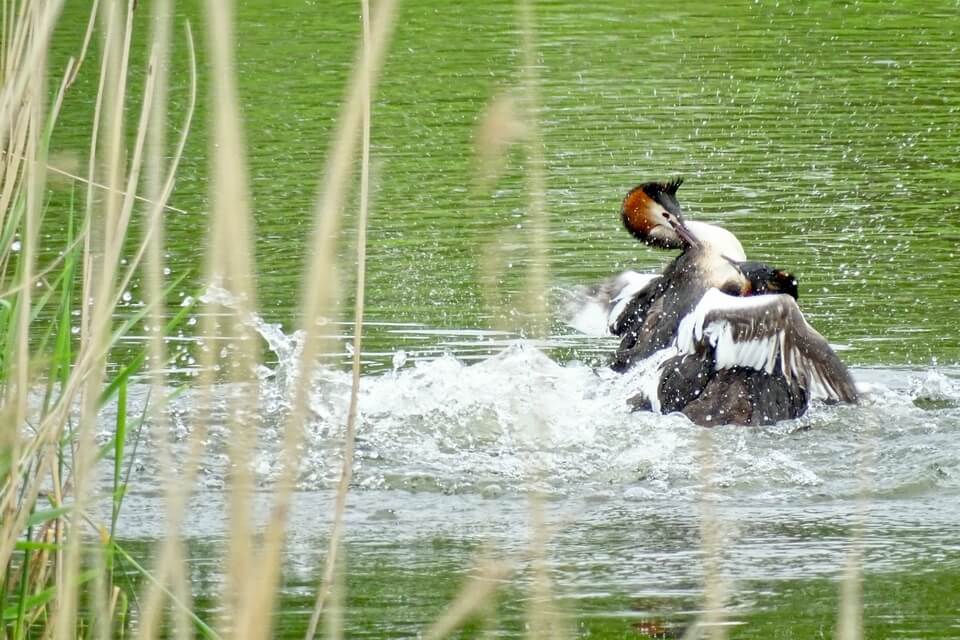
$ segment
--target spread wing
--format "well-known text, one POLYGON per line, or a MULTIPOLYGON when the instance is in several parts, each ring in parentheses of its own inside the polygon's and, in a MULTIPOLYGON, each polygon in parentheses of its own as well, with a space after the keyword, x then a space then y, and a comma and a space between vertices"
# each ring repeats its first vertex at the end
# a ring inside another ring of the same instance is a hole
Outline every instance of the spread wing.
POLYGON ((650 287, 653 282, 660 277, 656 274, 644 274, 633 271, 625 271, 592 288, 580 291, 568 304, 566 311, 566 323, 573 328, 585 334, 598 336, 617 335, 621 333, 625 314, 632 301, 650 287))
POLYGON ((773 373, 778 365, 787 380, 806 389, 810 397, 834 401, 857 402, 857 392, 850 374, 826 341, 804 318, 795 300, 788 295, 762 295, 747 297, 730 296, 712 288, 703 297, 694 310, 680 321, 676 345, 681 353, 697 353, 707 346, 714 348, 714 367, 718 370, 741 366, 773 373))

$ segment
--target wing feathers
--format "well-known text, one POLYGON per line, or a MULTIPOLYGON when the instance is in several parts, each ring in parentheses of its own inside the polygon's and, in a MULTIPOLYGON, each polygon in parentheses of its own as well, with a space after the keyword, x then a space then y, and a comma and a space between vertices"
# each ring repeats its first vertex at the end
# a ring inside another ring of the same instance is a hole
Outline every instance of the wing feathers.
POLYGON ((625 271, 589 289, 583 289, 574 293, 565 310, 566 324, 583 333, 598 336, 611 335, 620 335, 624 330, 624 325, 632 314, 636 311, 636 301, 644 296, 651 284, 661 276, 654 274, 644 274, 633 271, 625 271))
POLYGON ((679 327, 677 346, 681 353, 694 353, 710 345, 714 350, 715 366, 717 370, 741 366, 772 373, 778 364, 787 380, 806 389, 810 396, 836 401, 855 402, 857 398, 854 384, 847 370, 825 340, 804 318, 794 299, 787 295, 765 295, 749 297, 734 297, 712 288, 705 294, 692 313, 685 317, 679 327))

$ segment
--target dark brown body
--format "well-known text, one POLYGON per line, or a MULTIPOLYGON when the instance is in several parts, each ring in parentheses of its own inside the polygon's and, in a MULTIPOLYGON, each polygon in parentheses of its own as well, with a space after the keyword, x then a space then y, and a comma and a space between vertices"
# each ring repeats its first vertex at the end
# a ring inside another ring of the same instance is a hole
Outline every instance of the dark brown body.
MULTIPOLYGON (((808 405, 808 398, 805 390, 787 380, 777 368, 772 374, 742 367, 713 371, 714 363, 711 354, 679 356, 668 360, 664 365, 658 392, 662 413, 681 412, 697 425, 706 426, 729 424, 756 426, 773 424, 779 421, 797 418, 804 414, 808 405)), ((636 396, 627 402, 636 410, 652 410, 649 401, 641 396, 636 396)))
POLYGON ((621 337, 621 342, 610 363, 611 368, 620 372, 626 371, 635 363, 670 345, 675 338, 680 320, 695 307, 702 296, 711 285, 705 282, 697 263, 697 252, 688 251, 680 255, 667 266, 663 274, 643 292, 635 297, 627 307, 613 330, 614 334, 621 337))

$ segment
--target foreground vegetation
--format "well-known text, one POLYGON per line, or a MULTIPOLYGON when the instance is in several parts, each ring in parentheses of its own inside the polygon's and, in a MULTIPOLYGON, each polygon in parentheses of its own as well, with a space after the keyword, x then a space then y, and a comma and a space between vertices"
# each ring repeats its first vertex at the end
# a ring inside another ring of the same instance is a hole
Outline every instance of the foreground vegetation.
MULTIPOLYGON (((249 461, 257 441, 253 395, 233 399, 228 512, 231 528, 220 610, 213 620, 202 620, 194 613, 179 528, 197 471, 213 384, 250 383, 262 354, 248 319, 256 308, 248 183, 234 69, 231 6, 215 0, 206 3, 206 44, 211 82, 211 206, 203 281, 231 292, 234 302, 208 301, 201 311, 199 400, 181 477, 167 482, 167 536, 151 551, 152 562, 145 567, 117 541, 117 526, 141 429, 149 423, 164 468, 170 468, 165 341, 191 309, 187 304, 171 316, 165 307, 178 280, 168 281, 164 264, 164 220, 199 91, 191 25, 173 25, 171 2, 151 2, 151 28, 145 69, 131 69, 135 3, 106 0, 93 4, 83 45, 63 69, 50 69, 47 55, 63 3, 7 0, 3 5, 0 227, 0 335, 4 424, 0 473, 0 563, 5 569, 0 595, 6 637, 206 636, 270 637, 290 498, 296 482, 296 455, 303 433, 309 386, 301 383, 294 392, 285 430, 281 473, 273 491, 273 516, 265 530, 254 530, 250 521, 252 482, 249 461), (60 110, 80 73, 99 73, 88 155, 77 170, 62 169, 49 150, 60 110), (189 100, 177 131, 167 131, 171 39, 181 32, 191 61, 189 100), (153 390, 143 415, 127 415, 127 387, 134 374, 147 376, 153 390), (48 207, 48 181, 66 178, 72 198, 66 210, 48 207), (118 314, 133 281, 144 282, 144 304, 132 314, 118 314), (119 349, 120 341, 135 325, 149 335, 142 353, 119 349), (118 566, 139 573, 137 593, 116 580, 118 566), (116 415, 108 442, 97 441, 107 407, 116 415), (112 503, 108 522, 97 517, 97 501, 105 494, 112 503), (143 73, 143 94, 133 96, 128 78, 143 73), (100 472, 106 464, 113 468, 106 484, 100 472), (44 241, 63 237, 60 247, 44 241)), ((383 0, 373 15, 363 1, 364 39, 344 103, 316 211, 312 259, 304 270, 303 327, 306 337, 298 369, 306 381, 322 345, 321 320, 332 310, 335 238, 358 147, 362 144, 353 398, 333 529, 307 635, 313 636, 337 583, 346 490, 349 485, 363 309, 364 222, 369 186, 369 104, 393 22, 393 1, 383 0)), ((477 604, 469 601, 441 623, 451 630, 477 604)), ((551 624, 540 615, 533 618, 546 634, 551 624)), ((331 616, 330 633, 338 635, 337 616, 331 616)), ((542 291, 542 269, 535 282, 542 291)))
MULTIPOLYGON (((231 487, 234 534, 227 554, 230 568, 221 621, 205 623, 192 613, 177 530, 196 469, 196 456, 186 462, 186 474, 167 486, 169 535, 154 552, 153 566, 143 567, 115 539, 139 430, 148 421, 167 457, 165 339, 182 321, 190 305, 171 316, 164 309, 172 283, 164 277, 164 216, 193 114, 197 91, 193 36, 188 24, 183 33, 192 63, 190 99, 177 132, 166 131, 169 55, 173 27, 170 2, 152 2, 151 34, 142 95, 129 95, 133 4, 107 0, 93 5, 83 47, 62 70, 49 69, 47 57, 62 3, 4 2, 3 90, 0 117, 2 188, 0 195, 0 243, 3 424, 15 426, 2 430, 0 564, 6 568, 0 593, 5 635, 16 638, 126 635, 130 631, 131 601, 137 599, 135 632, 143 638, 163 634, 269 636, 285 522, 278 516, 258 553, 252 552, 254 534, 245 518, 251 486, 245 465, 252 445, 251 426, 237 419, 234 457, 238 470, 231 487), (100 79, 86 169, 76 173, 58 168, 48 146, 59 112, 79 73, 93 66, 100 79), (127 415, 127 386, 133 374, 147 374, 153 389, 144 415, 127 415), (47 183, 54 175, 71 181, 72 205, 67 211, 47 208, 47 183), (117 585, 114 572, 120 564, 143 572, 141 593, 131 593, 117 585), (119 341, 136 325, 150 335, 142 353, 117 352, 119 341), (135 278, 145 284, 145 304, 132 314, 117 314, 135 278), (116 415, 108 443, 96 441, 107 405, 116 415), (105 493, 112 504, 109 522, 97 518, 96 501, 105 493), (113 465, 107 487, 99 474, 104 464, 113 465), (51 247, 44 238, 64 237, 62 246, 51 247)), ((259 353, 242 318, 254 307, 242 137, 233 81, 229 6, 211 1, 207 8, 212 29, 206 34, 213 73, 217 124, 207 277, 250 301, 204 327, 206 360, 200 388, 210 388, 217 368, 229 382, 248 380, 259 353)), ((378 57, 357 65, 356 92, 346 107, 341 146, 318 218, 315 275, 330 271, 329 225, 336 223, 345 177, 355 147, 371 74, 378 57)), ((294 452, 303 417, 302 408, 290 417, 288 455, 294 452)), ((294 482, 289 470, 277 489, 276 508, 281 514, 294 482)), ((375 30, 379 43, 385 43, 391 10, 386 2, 375 30)), ((202 443, 205 407, 200 406, 192 441, 194 455, 202 443)), ((329 293, 320 292, 307 304, 313 318, 329 304, 329 293)), ((317 349, 313 338, 304 356, 304 369, 317 349)))

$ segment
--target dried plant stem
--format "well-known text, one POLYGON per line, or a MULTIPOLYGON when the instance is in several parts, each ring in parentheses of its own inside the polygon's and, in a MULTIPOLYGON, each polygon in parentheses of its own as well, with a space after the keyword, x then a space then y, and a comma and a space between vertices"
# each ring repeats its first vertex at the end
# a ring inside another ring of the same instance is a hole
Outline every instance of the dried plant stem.
POLYGON ((875 462, 875 430, 869 425, 862 436, 857 465, 857 472, 859 488, 853 525, 850 546, 841 577, 837 630, 837 640, 860 640, 863 636, 863 587, 864 535, 872 480, 870 474, 875 462))
MULTIPOLYGON (((25 236, 22 240, 23 247, 20 274, 21 297, 17 309, 15 332, 17 336, 13 374, 11 379, 16 382, 7 389, 13 394, 14 425, 23 424, 27 416, 27 401, 29 381, 29 336, 33 273, 35 267, 41 194, 45 177, 42 168, 45 164, 41 133, 43 113, 42 102, 46 87, 44 74, 45 60, 41 60, 37 75, 31 74, 31 82, 24 88, 28 93, 24 114, 27 119, 25 130, 27 134, 25 140, 27 157, 31 159, 26 168, 26 205, 25 236)), ((19 452, 19 438, 13 435, 11 458, 16 460, 19 452)))
MULTIPOLYGON (((85 511, 90 492, 91 477, 96 451, 93 435, 105 368, 113 306, 111 302, 119 256, 126 230, 125 202, 114 194, 108 194, 104 199, 104 209, 92 208, 100 225, 91 224, 90 231, 97 231, 96 242, 87 245, 90 252, 86 259, 86 274, 90 282, 90 297, 84 296, 83 314, 87 316, 86 332, 81 339, 81 349, 90 367, 85 374, 72 478, 74 500, 71 521, 77 529, 76 535, 69 535, 58 592, 59 605, 55 621, 55 637, 59 640, 66 640, 76 634, 77 592, 81 548, 79 530, 80 515, 85 511)), ((101 4, 107 29, 103 47, 106 77, 100 84, 103 91, 106 159, 103 169, 105 176, 104 183, 119 191, 124 169, 124 110, 126 95, 126 81, 132 33, 132 7, 128 5, 125 20, 119 1, 101 4), (114 27, 125 22, 122 36, 114 27)), ((148 76, 144 93, 144 107, 146 111, 152 96, 152 77, 148 76)), ((97 615, 106 616, 104 599, 96 598, 97 615)), ((131 177, 137 173, 138 167, 131 168, 131 177)), ((143 130, 138 134, 138 141, 142 141, 143 130)), ((146 128, 141 118, 141 130, 146 128)))
POLYGON ((255 421, 259 397, 254 371, 259 360, 260 344, 248 320, 255 309, 253 234, 246 153, 235 73, 233 25, 235 3, 224 0, 207 0, 205 7, 212 101, 210 116, 212 128, 210 159, 212 209, 209 233, 210 248, 207 254, 206 277, 210 285, 225 288, 234 301, 229 308, 215 298, 204 305, 201 395, 196 424, 210 421, 213 387, 219 382, 213 373, 219 361, 231 388, 244 390, 226 399, 226 420, 230 434, 228 450, 231 467, 228 496, 228 515, 231 533, 227 546, 226 569, 220 625, 230 635, 255 638, 268 637, 260 612, 260 599, 274 591, 274 582, 257 570, 252 519, 253 475, 250 462, 256 443, 255 421))
MULTIPOLYGON (((139 202, 153 206, 157 206, 157 200, 150 196, 144 196, 136 194, 132 194, 122 189, 115 190, 103 184, 88 179, 57 167, 48 163, 46 166, 46 172, 59 175, 106 192, 110 192, 125 198, 132 198, 139 202)), ((160 205, 161 210, 166 210, 184 214, 189 213, 185 210, 181 209, 169 204, 160 205)), ((6 155, 14 155, 4 152, 0 152, 6 155)), ((18 159, 23 159, 26 157, 21 155, 18 159)))
MULTIPOLYGON (((153 40, 157 53, 158 91, 151 120, 153 124, 148 161, 147 186, 152 205, 147 212, 147 295, 151 309, 150 362, 151 396, 157 399, 150 405, 151 421, 158 434, 158 463, 161 468, 174 468, 170 447, 169 421, 163 399, 166 393, 166 382, 163 370, 166 356, 162 331, 164 320, 163 248, 164 244, 163 212, 172 189, 172 179, 178 167, 194 112, 196 97, 196 59, 191 29, 187 23, 187 41, 191 72, 190 94, 186 117, 177 149, 165 180, 162 176, 166 142, 165 127, 171 11, 171 0, 157 0, 153 6, 153 40)), ((178 535, 195 474, 200 448, 195 443, 203 429, 195 429, 191 436, 189 452, 178 480, 169 482, 166 487, 167 529, 156 555, 153 577, 145 594, 137 638, 151 638, 156 635, 164 602, 167 597, 178 602, 187 602, 190 595, 185 583, 183 567, 183 546, 178 535), (175 599, 165 587, 170 582, 179 596, 175 599)), ((176 613, 176 637, 191 638, 192 628, 185 605, 173 608, 176 613)))
POLYGON ((7 134, 14 129, 12 122, 15 113, 25 101, 24 98, 30 84, 38 80, 36 73, 46 69, 46 56, 53 30, 63 5, 63 0, 51 0, 45 3, 24 2, 21 6, 22 11, 32 10, 34 19, 15 19, 14 24, 18 30, 14 37, 6 41, 15 43, 7 49, 22 53, 22 56, 6 60, 5 78, 13 78, 4 83, 0 93, 0 148, 5 147, 7 134), (20 45, 14 42, 21 39, 28 44, 20 45))
MULTIPOLYGON (((322 580, 306 634, 307 639, 313 638, 328 595, 337 584, 344 585, 345 581, 336 579, 336 571, 342 572, 345 562, 342 549, 343 525, 347 495, 352 477, 361 368, 362 342, 366 265, 366 241, 369 200, 370 133, 371 125, 371 85, 372 79, 371 56, 370 9, 368 0, 361 0, 362 26, 361 60, 362 78, 360 83, 362 122, 360 198, 357 220, 356 260, 357 272, 354 311, 354 324, 351 391, 343 449, 342 467, 335 500, 334 513, 322 580)), ((331 636, 342 637, 342 628, 330 624, 329 632, 331 636)), ((345 602, 344 594, 339 594, 338 601, 345 602)), ((342 625, 342 616, 336 621, 342 625)))
POLYGON ((539 124, 540 94, 537 70, 537 53, 535 39, 535 24, 531 0, 520 0, 519 6, 523 59, 523 93, 525 105, 524 119, 527 133, 527 146, 526 177, 529 200, 527 213, 530 248, 529 264, 525 293, 530 318, 529 335, 536 337, 545 337, 548 329, 548 318, 546 297, 549 268, 548 219, 546 200, 545 162, 542 136, 539 124))
MULTIPOLYGON (((41 202, 45 179, 45 150, 41 140, 43 125, 43 103, 46 90, 45 63, 45 58, 31 76, 31 81, 26 88, 28 95, 25 107, 27 122, 26 152, 29 159, 25 172, 26 191, 25 234, 22 240, 23 247, 20 268, 21 291, 14 331, 17 336, 14 365, 11 378, 14 383, 7 390, 13 394, 12 402, 14 425, 23 425, 27 417, 27 407, 29 380, 29 338, 31 303, 33 274, 36 264, 41 202)), ((20 439, 16 433, 11 433, 11 460, 18 460, 20 439)), ((7 520, 11 503, 6 503, 0 514, 0 519, 7 520)), ((6 567, 7 557, 5 553, 2 566, 6 567)), ((34 22, 40 21, 40 16, 34 14, 34 22)), ((9 498, 14 493, 11 489, 9 498)))
POLYGON ((862 533, 861 526, 857 525, 857 533, 844 565, 841 581, 840 598, 838 613, 837 640, 860 640, 863 636, 862 613, 862 533))
MULTIPOLYGON (((521 35, 523 95, 523 122, 527 136, 525 173, 527 182, 528 204, 527 218, 528 222, 529 262, 524 290, 527 317, 527 335, 538 338, 547 335, 547 317, 546 298, 548 271, 547 213, 545 202, 545 162, 539 120, 539 89, 533 8, 530 0, 518 0, 518 16, 521 35)), ((533 580, 527 616, 529 638, 556 638, 566 636, 553 605, 552 582, 548 573, 547 554, 549 532, 543 494, 534 486, 530 490, 531 562, 533 580)), ((531 423, 538 436, 543 436, 545 429, 543 413, 531 406, 531 423)), ((534 482, 540 480, 543 474, 536 467, 533 471, 534 482)))
POLYGON ((462 626, 468 619, 487 605, 499 586, 507 579, 511 572, 509 566, 501 562, 488 561, 481 564, 476 571, 468 580, 457 596, 444 613, 430 625, 423 635, 424 640, 439 640, 448 636, 462 626))
POLYGON ((701 493, 698 503, 700 515, 701 550, 703 555, 704 571, 704 595, 703 612, 693 623, 684 635, 685 640, 699 638, 704 634, 712 640, 723 640, 726 636, 725 614, 726 598, 726 586, 721 573, 721 562, 723 550, 723 539, 722 526, 715 514, 712 484, 715 471, 713 453, 713 434, 710 429, 702 428, 698 434, 698 440, 701 493))
MULTIPOLYGON (((45 185, 46 148, 43 142, 44 116, 43 104, 46 96, 46 51, 49 44, 49 32, 60 9, 60 3, 21 3, 19 15, 8 24, 10 35, 1 48, 5 51, 4 83, 0 91, 0 105, 8 112, 0 121, 0 147, 10 153, 21 153, 28 159, 21 175, 20 162, 5 163, 0 221, 4 225, 16 222, 7 219, 9 203, 21 193, 25 193, 23 248, 20 257, 18 288, 20 292, 15 315, 11 319, 10 340, 15 344, 8 381, 3 386, 2 415, 5 424, 23 425, 27 415, 30 371, 29 355, 32 288, 35 275, 42 195, 45 185), (18 184, 22 174, 22 190, 18 184)), ((6 454, 9 466, 0 489, 0 566, 7 567, 16 541, 24 529, 30 509, 18 508, 16 504, 31 505, 35 503, 43 473, 32 473, 31 469, 46 469, 46 464, 34 466, 35 439, 22 441, 18 428, 2 429, 0 447, 6 454)))

